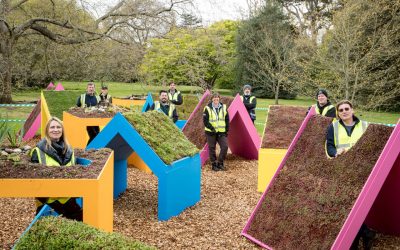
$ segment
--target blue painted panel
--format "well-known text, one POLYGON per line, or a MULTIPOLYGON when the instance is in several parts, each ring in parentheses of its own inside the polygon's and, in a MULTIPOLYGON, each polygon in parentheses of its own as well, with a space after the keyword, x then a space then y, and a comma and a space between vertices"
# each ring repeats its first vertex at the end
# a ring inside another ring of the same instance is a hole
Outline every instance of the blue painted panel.
POLYGON ((146 100, 142 108, 141 112, 144 113, 142 112, 147 112, 154 103, 151 93, 150 91, 147 96, 146 100))
POLYGON ((84 158, 76 158, 75 162, 77 162, 75 163, 86 167, 90 165, 92 162, 91 160, 84 158))
POLYGON ((186 124, 187 120, 178 120, 175 124, 178 128, 182 130, 183 126, 186 124))
POLYGON ((113 195, 114 199, 115 199, 127 189, 127 159, 124 160, 114 161, 114 190, 113 195))
POLYGON ((178 215, 188 207, 195 205, 200 200, 201 192, 201 164, 200 155, 197 153, 194 157, 187 157, 175 162, 170 166, 168 171, 163 174, 159 179, 159 185, 158 192, 159 196, 158 209, 158 214, 159 220, 167 220, 174 216, 178 215))

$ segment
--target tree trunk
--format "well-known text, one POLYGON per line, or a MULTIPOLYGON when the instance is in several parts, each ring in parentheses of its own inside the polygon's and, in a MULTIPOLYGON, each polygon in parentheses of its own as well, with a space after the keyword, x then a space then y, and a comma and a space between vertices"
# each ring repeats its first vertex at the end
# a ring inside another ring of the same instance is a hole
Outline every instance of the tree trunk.
POLYGON ((11 91, 12 69, 12 60, 11 56, 12 52, 12 44, 11 39, 6 39, 2 41, 1 40, 0 48, 1 46, 0 51, 3 57, 3 63, 4 67, 1 71, 0 88, 0 103, 11 103, 12 101, 11 91))
POLYGON ((279 101, 279 92, 280 86, 280 82, 278 79, 277 84, 275 90, 275 105, 276 105, 280 104, 278 103, 279 101))

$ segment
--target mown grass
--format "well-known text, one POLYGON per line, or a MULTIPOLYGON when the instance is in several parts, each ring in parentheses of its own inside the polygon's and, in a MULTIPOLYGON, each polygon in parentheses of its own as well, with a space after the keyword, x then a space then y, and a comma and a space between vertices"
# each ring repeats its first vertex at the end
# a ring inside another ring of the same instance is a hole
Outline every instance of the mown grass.
POLYGON ((113 249, 117 250, 122 249, 157 249, 146 245, 138 241, 130 239, 117 233, 106 233, 83 223, 58 217, 48 216, 37 221, 34 225, 20 240, 15 247, 15 249, 113 249))
POLYGON ((145 113, 133 112, 125 113, 124 116, 133 126, 160 158, 168 165, 175 161, 188 156, 193 156, 199 152, 195 145, 190 142, 171 120, 171 119, 162 113, 157 111, 150 111, 145 113))
MULTIPOLYGON (((109 88, 109 93, 113 96, 123 98, 133 94, 138 95, 145 95, 149 92, 156 94, 162 89, 167 90, 169 86, 153 86, 137 83, 105 82, 109 88)), ((397 123, 400 117, 400 113, 375 112, 356 109, 356 113, 360 118, 370 122, 376 123, 393 124, 397 123)), ((13 101, 34 101, 40 99, 40 89, 32 90, 14 91, 13 96, 13 101)), ((279 105, 305 106, 309 106, 315 103, 315 99, 303 96, 299 96, 294 100, 279 100, 279 105)), ((86 88, 87 82, 66 81, 62 83, 66 90, 73 90, 77 93, 74 97, 75 101, 79 94, 84 93, 86 88)), ((256 110, 257 119, 256 122, 256 127, 259 134, 262 135, 267 114, 267 110, 256 110)), ((197 87, 187 86, 178 86, 176 88, 185 94, 196 94, 201 97, 202 93, 201 89, 197 87)), ((274 99, 265 99, 257 98, 257 107, 264 108, 274 104, 274 99)), ((185 100, 183 105, 178 107, 178 112, 182 110, 182 115, 179 119, 184 119, 188 117, 186 110, 190 109, 185 106, 185 100), (186 109, 183 112, 182 109, 186 109)), ((233 92, 231 90, 223 89, 217 89, 221 94, 231 96, 233 92)), ((23 113, 12 115, 16 118, 23 118, 23 113)), ((0 106, 0 114, 5 114, 6 110, 0 106)), ((100 91, 100 83, 96 82, 98 91, 100 91)), ((29 114, 27 110, 26 118, 29 114)))
POLYGON ((81 93, 81 92, 74 90, 67 90, 65 91, 43 91, 44 96, 46 100, 51 116, 55 116, 61 119, 63 118, 63 111, 65 111, 72 107, 76 106, 76 104, 77 100, 81 93))

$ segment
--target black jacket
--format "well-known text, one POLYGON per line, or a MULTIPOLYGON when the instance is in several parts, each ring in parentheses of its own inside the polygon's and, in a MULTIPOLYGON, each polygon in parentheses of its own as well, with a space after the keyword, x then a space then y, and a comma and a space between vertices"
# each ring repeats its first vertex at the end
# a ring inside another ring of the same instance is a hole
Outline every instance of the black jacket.
MULTIPOLYGON (((52 142, 52 144, 48 149, 46 148, 47 142, 44 138, 35 146, 37 147, 46 154, 52 158, 56 161, 62 166, 63 166, 69 163, 72 159, 73 152, 71 148, 69 148, 65 154, 63 153, 64 147, 65 146, 63 141, 57 142, 52 142)), ((35 163, 39 163, 39 159, 36 150, 32 152, 31 161, 35 163)))
POLYGON ((256 97, 253 98, 252 102, 250 102, 251 96, 252 98, 251 94, 250 96, 243 95, 242 98, 243 98, 243 102, 252 120, 254 120, 256 119, 255 110, 257 103, 256 97))
MULTIPOLYGON (((85 99, 85 103, 87 107, 96 106, 98 103, 95 93, 94 95, 90 95, 86 93, 85 99)), ((77 100, 77 106, 80 107, 82 106, 81 101, 81 96, 79 96, 77 100)))
MULTIPOLYGON (((336 116, 336 108, 334 107, 330 109, 327 112, 325 116, 328 117, 330 117, 335 118, 336 116)), ((320 113, 322 113, 323 109, 328 106, 331 105, 330 101, 328 101, 324 106, 320 106, 318 102, 317 103, 317 107, 320 113)))
MULTIPOLYGON (((183 103, 183 99, 181 94, 180 92, 178 93, 178 91, 175 89, 175 93, 177 93, 179 94, 177 96, 177 100, 175 101, 176 100, 172 100, 170 99, 169 101, 174 104, 177 105, 181 105, 183 103)), ((169 90, 168 95, 169 97, 170 92, 169 90)))
MULTIPOLYGON (((169 111, 170 105, 169 104, 165 105, 162 105, 160 102, 160 108, 163 112, 165 114, 168 116, 169 115, 169 111)), ((172 114, 172 119, 175 124, 178 119, 178 115, 176 109, 177 108, 175 108, 172 114)), ((154 102, 152 106, 151 106, 149 110, 154 110, 155 108, 155 104, 154 102)))
MULTIPOLYGON (((203 120, 204 126, 208 128, 213 131, 215 131, 214 127, 213 127, 209 121, 209 114, 206 109, 205 109, 203 113, 203 120)), ((225 127, 226 133, 225 131, 226 135, 229 131, 229 114, 227 110, 225 118, 226 129, 225 127)), ((222 112, 222 103, 219 104, 221 104, 219 108, 217 109, 216 110, 218 116, 219 112, 222 112)), ((212 104, 212 102, 210 102, 207 106, 212 109, 213 109, 212 104)), ((204 131, 208 134, 215 134, 215 132, 204 131)))
MULTIPOLYGON (((326 143, 326 148, 327 152, 330 157, 335 157, 337 152, 334 139, 334 132, 333 123, 331 123, 328 128, 327 130, 326 143)), ((354 122, 355 122, 350 131, 345 130, 350 137, 355 127, 360 121, 357 117, 353 115, 353 118, 354 122)), ((345 127, 345 125, 342 120, 339 120, 339 124, 344 127, 345 127)))

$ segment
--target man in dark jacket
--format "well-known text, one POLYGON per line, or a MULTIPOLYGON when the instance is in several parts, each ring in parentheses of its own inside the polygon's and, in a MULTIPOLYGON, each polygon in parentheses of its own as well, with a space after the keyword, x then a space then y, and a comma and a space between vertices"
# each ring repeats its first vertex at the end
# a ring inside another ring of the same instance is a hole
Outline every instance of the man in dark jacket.
MULTIPOLYGON (((92 81, 87 84, 87 89, 85 94, 80 95, 80 97, 78 97, 77 104, 78 107, 93 107, 97 106, 100 101, 100 97, 96 94, 95 89, 95 85, 92 81)), ((100 130, 101 129, 97 126, 87 126, 87 131, 89 136, 89 140, 87 144, 87 145, 96 137, 100 130)))
POLYGON ((244 85, 243 89, 243 93, 244 93, 241 97, 241 99, 243 102, 246 108, 253 123, 254 125, 254 121, 256 120, 256 117, 255 110, 257 103, 256 97, 251 95, 251 86, 249 85, 244 85))
POLYGON ((217 171, 224 170, 224 161, 227 154, 228 149, 228 145, 227 136, 229 129, 229 116, 226 105, 220 102, 220 95, 217 93, 213 93, 211 102, 204 108, 203 117, 203 121, 205 128, 205 133, 207 140, 209 150, 209 154, 212 165, 212 170, 217 171), (216 154, 216 143, 218 143, 220 147, 220 153, 217 161, 216 154))
POLYGON ((150 110, 156 110, 162 112, 166 115, 171 118, 174 123, 178 120, 178 115, 174 104, 168 102, 168 95, 167 91, 163 90, 161 90, 159 94, 159 101, 155 101, 153 105, 150 108, 150 110))
POLYGON ((179 90, 178 92, 176 89, 176 86, 174 82, 175 81, 171 81, 169 87, 168 97, 169 101, 170 102, 175 105, 182 105, 183 103, 183 99, 181 94, 179 90))
POLYGON ((328 95, 327 91, 324 89, 319 89, 316 96, 317 98, 317 104, 314 106, 317 114, 319 114, 328 117, 336 118, 336 108, 331 103, 328 99, 329 98, 328 95))

